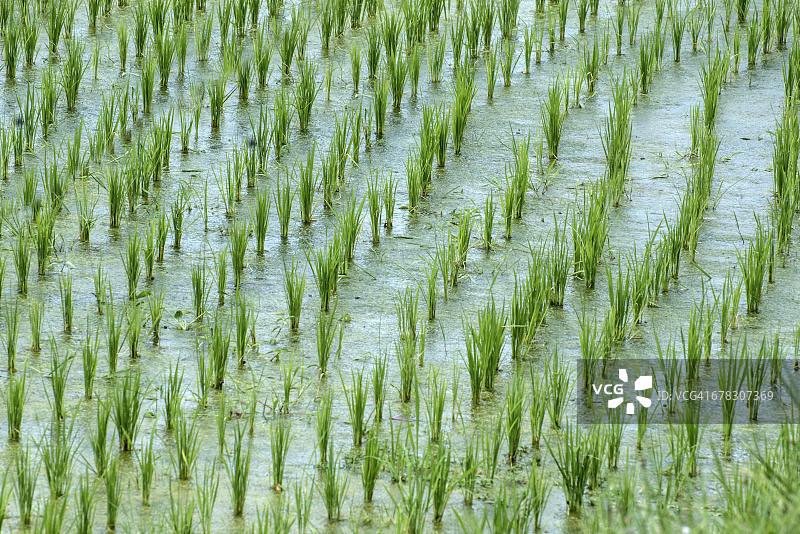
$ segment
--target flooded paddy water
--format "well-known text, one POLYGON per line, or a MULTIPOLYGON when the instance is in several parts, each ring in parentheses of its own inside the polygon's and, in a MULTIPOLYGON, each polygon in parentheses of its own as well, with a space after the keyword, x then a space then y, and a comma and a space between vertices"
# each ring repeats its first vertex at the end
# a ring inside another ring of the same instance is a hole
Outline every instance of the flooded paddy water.
MULTIPOLYGON (((121 6, 51 1, 13 3, 2 35, 39 27, 31 66, 25 62, 22 44, 4 46, 7 76, 0 75, 0 154, 10 161, 2 187, 2 289, 0 390, 8 408, 0 426, 6 507, 2 528, 10 531, 243 532, 451 532, 776 530, 796 517, 796 424, 748 422, 741 410, 729 436, 717 420, 645 425, 640 417, 587 424, 577 360, 657 359, 661 349, 678 364, 752 354, 758 363, 793 361, 798 349, 798 267, 791 226, 797 206, 796 51, 793 40, 797 5, 787 2, 744 4, 746 22, 737 25, 737 4, 669 2, 472 3, 402 2, 144 2, 121 6), (70 61, 82 72, 74 106, 67 105, 70 61), (60 8, 74 21, 51 46, 50 37, 60 8), (163 51, 185 39, 185 66, 163 51), (380 40, 376 77, 369 77, 369 51, 380 40), (300 126, 304 90, 312 103, 307 129, 300 126), (122 27, 130 35, 124 69, 119 56, 122 27), (749 297, 764 288, 757 312, 748 312, 749 297), (9 46, 19 53, 14 77, 9 74, 9 46), (328 311, 321 306, 324 284, 332 287, 328 311), (680 61, 674 61, 673 33, 679 29, 680 61), (143 58, 134 52, 144 19, 143 58), (618 128, 612 136, 605 120, 614 111, 618 128), (296 313, 286 301, 294 279, 296 313), (148 75, 153 101, 144 113, 148 75), (623 20, 619 54, 614 27, 623 20), (544 134, 559 116, 556 138, 544 134), (488 35, 481 23, 493 6, 488 35), (362 64, 354 85, 353 56, 362 64)), ((787 376, 758 383, 791 412, 793 365, 782 366, 787 376)))

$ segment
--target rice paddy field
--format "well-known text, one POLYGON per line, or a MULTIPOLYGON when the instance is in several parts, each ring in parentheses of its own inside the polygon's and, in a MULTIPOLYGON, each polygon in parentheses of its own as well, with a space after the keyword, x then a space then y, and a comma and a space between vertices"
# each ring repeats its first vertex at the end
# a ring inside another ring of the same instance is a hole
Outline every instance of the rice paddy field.
POLYGON ((512 532, 788 532, 800 517, 800 396, 800 279, 794 222, 799 206, 800 7, 792 0, 447 0, 1 0, 0 99, 0 317, 0 530, 12 532, 512 532), (620 405, 629 382, 619 363, 655 377, 620 405))

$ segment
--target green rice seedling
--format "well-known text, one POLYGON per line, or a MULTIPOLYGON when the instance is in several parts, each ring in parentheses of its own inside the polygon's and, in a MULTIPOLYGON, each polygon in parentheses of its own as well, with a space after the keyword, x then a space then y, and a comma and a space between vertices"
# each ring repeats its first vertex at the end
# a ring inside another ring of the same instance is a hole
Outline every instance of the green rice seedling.
POLYGON ((165 425, 168 430, 172 429, 175 421, 180 410, 180 406, 183 399, 182 385, 183 381, 183 373, 179 368, 179 361, 176 361, 174 368, 170 366, 168 375, 162 381, 161 389, 164 400, 165 425))
POLYGON ((11 376, 5 398, 7 409, 8 431, 9 441, 18 441, 20 436, 24 405, 26 400, 26 381, 27 369, 23 372, 21 377, 17 378, 13 375, 11 376))
POLYGON ((323 498, 327 513, 327 517, 329 521, 340 521, 342 509, 349 484, 348 479, 342 475, 338 464, 339 460, 339 455, 334 455, 333 441, 329 441, 329 456, 331 460, 326 466, 322 483, 323 484, 316 486, 323 498))
POLYGON ((383 178, 382 195, 384 207, 385 221, 384 225, 387 229, 391 229, 393 225, 393 217, 396 198, 397 180, 390 176, 383 178))
POLYGON ((555 451, 550 447, 549 441, 547 445, 562 478, 567 508, 570 513, 579 513, 583 505, 583 498, 588 480, 589 470, 589 465, 591 461, 586 439, 578 428, 569 425, 564 429, 563 440, 559 442, 555 451))
POLYGON ((221 389, 224 382, 229 355, 231 339, 230 322, 229 318, 225 316, 224 323, 219 310, 216 311, 214 320, 214 324, 209 343, 209 363, 211 374, 211 385, 216 389, 221 389))
MULTIPOLYGON (((253 214, 254 226, 256 237, 258 254, 263 254, 265 250, 265 244, 266 234, 268 226, 270 201, 267 191, 257 191, 256 206, 253 214)), ((281 217, 281 230, 283 233, 283 214, 279 213, 281 217)))
POLYGON ((288 145, 289 139, 289 130, 292 120, 293 114, 291 110, 289 101, 283 88, 275 97, 272 119, 272 138, 276 161, 279 160, 284 146, 288 145))
POLYGON ((420 74, 421 67, 420 54, 420 46, 414 45, 409 48, 409 57, 407 67, 408 65, 409 76, 411 84, 411 97, 416 98, 418 93, 420 74))
POLYGON ((30 306, 29 315, 31 343, 30 349, 38 353, 41 349, 41 327, 44 314, 44 306, 38 299, 33 299, 30 306))
POLYGON ((426 401, 426 408, 428 416, 428 430, 431 443, 439 443, 442 439, 442 424, 447 393, 447 384, 434 369, 429 376, 429 383, 430 399, 426 401))
POLYGON ((293 201, 296 191, 292 191, 288 176, 282 187, 278 178, 275 196, 275 203, 278 215, 280 227, 280 237, 285 240, 288 236, 288 231, 291 214, 291 210, 293 201))
POLYGON ((778 48, 781 49, 785 48, 786 42, 786 37, 790 23, 790 16, 792 9, 792 3, 785 0, 779 0, 774 3, 775 11, 776 9, 774 22, 775 32, 775 40, 778 48))
POLYGON ((391 89, 392 95, 393 108, 395 112, 399 112, 401 105, 409 66, 403 58, 401 53, 397 53, 393 56, 387 56, 388 60, 388 78, 391 89))
POLYGON ((351 371, 351 379, 352 387, 349 392, 341 376, 340 377, 348 406, 350 417, 350 422, 353 432, 353 445, 357 447, 361 446, 366 429, 366 421, 364 416, 365 412, 368 386, 364 386, 363 373, 360 369, 357 374, 351 371))
POLYGON ((119 22, 116 27, 117 33, 118 52, 120 63, 120 71, 126 71, 128 43, 129 41, 128 26, 123 22, 119 22))
MULTIPOLYGON (((68 333, 71 332, 73 323, 73 312, 72 289, 72 274, 59 278, 59 290, 61 299, 62 315, 64 326, 64 331, 68 333)), ((0 263, 3 267, 5 266, 0 263)))
POLYGON ((85 474, 80 477, 77 490, 75 497, 75 505, 77 510, 74 527, 79 534, 88 534, 92 531, 96 507, 96 495, 97 483, 91 480, 88 470, 85 474))
POLYGON ((159 342, 160 335, 159 333, 161 321, 163 317, 164 308, 163 304, 165 295, 164 289, 160 289, 148 295, 148 305, 153 343, 157 345, 159 342))
POLYGON ((282 65, 282 71, 285 76, 290 75, 290 69, 295 52, 297 48, 300 35, 300 22, 296 11, 293 11, 291 23, 283 28, 278 35, 278 49, 282 65))
POLYGON ((230 230, 230 240, 229 244, 232 264, 234 275, 234 286, 238 289, 241 283, 241 280, 245 265, 245 256, 247 248, 248 234, 248 223, 246 219, 235 219, 231 225, 230 230))
POLYGON ((51 66, 47 66, 49 67, 43 72, 41 84, 40 109, 39 116, 42 128, 43 137, 47 137, 51 127, 56 121, 56 108, 60 95, 60 88, 57 87, 51 66))
POLYGON ((105 475, 105 481, 107 505, 107 513, 106 528, 113 531, 116 527, 117 519, 122 499, 122 487, 118 464, 119 460, 119 456, 115 456, 109 460, 105 475))
POLYGON ((16 24, 6 24, 3 33, 3 41, 6 64, 6 77, 13 80, 16 76, 16 68, 22 43, 23 37, 16 24))
POLYGON ((316 144, 312 144, 308 152, 305 166, 301 161, 300 166, 300 182, 298 190, 300 199, 300 205, 301 217, 303 224, 310 224, 313 220, 314 195, 317 185, 317 175, 314 171, 314 159, 316 144))
POLYGON ((34 236, 38 263, 38 270, 39 276, 44 276, 53 247, 54 235, 54 228, 56 215, 51 208, 44 208, 39 214, 34 236))
POLYGON ((182 183, 180 191, 175 200, 170 205, 170 209, 172 221, 173 237, 173 247, 176 249, 180 249, 183 232, 183 224, 189 202, 188 201, 188 194, 183 184, 182 183))
POLYGON ((495 212, 494 193, 490 192, 489 196, 486 197, 484 204, 484 213, 482 218, 483 222, 483 242, 485 250, 489 251, 493 248, 494 234, 493 236, 495 221, 494 223, 495 212))
POLYGON ((211 37, 213 26, 213 13, 208 13, 196 29, 195 34, 195 41, 198 61, 205 62, 208 60, 208 52, 210 47, 211 37))
POLYGON ((389 81, 384 73, 381 73, 375 84, 373 99, 373 104, 374 108, 376 129, 375 131, 377 139, 383 139, 385 124, 389 87, 389 81))
POLYGON ((144 114, 149 114, 151 109, 155 82, 156 61, 152 56, 149 50, 142 60, 141 66, 140 89, 143 105, 142 110, 144 114))
POLYGON ((774 21, 771 8, 772 4, 771 2, 762 2, 761 34, 762 42, 762 54, 767 55, 771 50, 772 41, 773 35, 773 25, 774 21))
POLYGON ((500 57, 500 68, 503 78, 503 83, 504 87, 511 87, 511 77, 514 69, 520 57, 515 55, 515 49, 513 41, 506 41, 502 46, 502 54, 500 57))
POLYGON ((577 11, 579 23, 579 29, 580 33, 585 33, 585 24, 586 18, 589 12, 589 0, 579 0, 577 8, 577 11))
POLYGON ((57 499, 67 494, 71 484, 72 475, 71 471, 76 449, 73 431, 74 427, 74 419, 68 430, 52 426, 50 433, 43 438, 43 442, 38 445, 42 455, 42 462, 45 467, 45 473, 48 483, 51 499, 57 499))
POLYGON ((194 512, 195 502, 193 498, 186 503, 174 496, 171 485, 170 488, 170 507, 167 518, 172 532, 179 534, 190 534, 193 530, 194 512))
POLYGON ((367 183, 368 189, 366 197, 368 201, 370 224, 373 244, 377 245, 380 241, 380 236, 381 218, 383 205, 382 204, 381 188, 377 176, 373 176, 367 183))
POLYGON ((325 81, 324 81, 326 92, 326 100, 330 103, 330 94, 333 81, 333 72, 334 68, 332 64, 328 63, 326 67, 325 76, 325 81))
POLYGON ((485 370, 481 363, 479 349, 477 341, 472 333, 472 327, 470 326, 467 331, 466 336, 466 359, 465 361, 469 375, 472 404, 477 405, 480 401, 480 396, 485 370))
POLYGON ((128 299, 132 301, 136 298, 139 278, 141 271, 141 265, 140 256, 142 246, 137 230, 129 234, 127 244, 125 255, 122 256, 123 265, 125 270, 128 284, 128 299))
POLYGON ((238 367, 243 369, 245 362, 245 357, 248 343, 247 336, 248 327, 253 320, 254 313, 252 308, 248 309, 247 299, 241 293, 237 292, 235 300, 233 313, 235 317, 235 339, 238 367))
POLYGON ((144 50, 148 34, 148 29, 150 21, 146 3, 140 3, 133 6, 133 20, 134 28, 133 32, 135 52, 136 57, 139 58, 144 55, 144 50))
POLYGON ((169 85, 169 76, 172 69, 172 64, 175 59, 175 41, 169 37, 169 34, 156 34, 155 42, 156 62, 158 69, 159 79, 161 83, 161 88, 164 89, 169 85))
POLYGON ((364 502, 368 503, 372 502, 373 498, 375 485, 381 469, 382 459, 382 453, 378 436, 378 430, 376 426, 368 432, 364 458, 361 468, 361 475, 364 492, 364 502))
POLYGON ((485 60, 488 94, 488 98, 492 100, 497 76, 497 59, 498 47, 497 45, 485 54, 485 60))
POLYGON ((606 264, 606 276, 608 281, 609 293, 609 305, 610 303, 609 317, 613 324, 613 340, 618 343, 628 337, 631 320, 631 278, 629 270, 623 277, 620 261, 618 261, 617 277, 616 284, 614 284, 613 277, 613 273, 610 266, 606 264))
POLYGON ((69 2, 51 2, 45 22, 45 28, 49 41, 49 49, 52 54, 56 54, 59 41, 65 24, 69 2))
POLYGON ((489 480, 493 481, 495 478, 502 443, 504 438, 505 430, 502 416, 492 418, 482 426, 480 437, 481 453, 483 457, 483 461, 485 473, 489 480))
POLYGON ((277 491, 283 491, 283 481, 287 456, 292 437, 291 426, 291 419, 280 416, 272 421, 270 428, 270 436, 273 484, 271 487, 277 491))
POLYGON ((113 394, 113 411, 112 415, 119 439, 121 451, 129 451, 133 449, 141 422, 140 414, 144 401, 144 397, 140 388, 141 377, 139 373, 126 372, 120 381, 116 383, 113 394))
POLYGON ((695 13, 696 14, 691 15, 687 14, 686 17, 688 19, 690 30, 690 34, 692 42, 692 50, 694 54, 697 50, 697 45, 700 38, 700 34, 702 30, 702 26, 703 22, 699 15, 695 13))
POLYGON ((469 324, 470 336, 474 349, 476 349, 480 359, 480 364, 483 368, 482 374, 485 388, 490 390, 494 388, 494 379, 499 367, 503 347, 505 343, 505 332, 504 328, 505 318, 505 307, 498 311, 493 299, 478 313, 477 329, 469 324))
POLYGON ((557 12, 559 19, 559 40, 563 43, 565 39, 565 31, 566 25, 569 6, 569 0, 559 0, 558 5, 558 12, 557 12))
POLYGON ((81 344, 81 354, 83 367, 84 381, 84 395, 87 400, 93 398, 93 391, 98 359, 98 349, 99 331, 95 331, 94 341, 87 329, 87 335, 85 340, 81 344))
POLYGON ((96 197, 90 197, 84 181, 80 195, 76 192, 76 200, 78 216, 79 234, 80 241, 88 242, 91 230, 94 226, 96 219, 94 211, 97 201, 96 197))
POLYGON ((355 246, 361 231, 361 227, 363 220, 362 212, 365 198, 359 203, 356 202, 355 196, 350 196, 343 210, 337 213, 337 221, 342 238, 342 268, 343 274, 346 274, 347 268, 346 263, 354 259, 355 246))
POLYGON ((226 93, 226 89, 225 85, 226 81, 224 75, 220 75, 208 83, 209 102, 211 113, 211 125, 212 129, 219 128, 221 120, 222 112, 224 107, 225 101, 229 98, 230 94, 226 93))
POLYGON ((225 298, 227 282, 227 249, 223 249, 218 251, 214 257, 215 263, 215 275, 217 287, 218 301, 218 306, 222 306, 225 302, 225 298))
POLYGON ((219 488, 219 476, 216 472, 217 462, 215 457, 209 465, 207 464, 204 469, 204 474, 202 482, 196 484, 195 498, 200 518, 200 523, 202 534, 209 534, 212 532, 211 523, 213 512, 217 497, 219 488))
POLYGON ((192 301, 196 319, 199 323, 203 318, 205 310, 205 305, 208 294, 207 280, 205 264, 196 264, 191 267, 192 301))
POLYGON ((62 360, 59 356, 56 340, 51 337, 50 344, 51 359, 50 364, 50 378, 53 398, 52 401, 53 412, 56 420, 62 420, 64 417, 64 401, 66 392, 67 382, 71 368, 73 357, 68 353, 62 360))
POLYGON ((258 86, 262 88, 266 87, 270 72, 270 68, 273 51, 272 44, 268 38, 267 27, 263 26, 260 32, 255 32, 253 35, 254 52, 253 57, 258 86))
POLYGON ((30 18, 26 17, 19 31, 18 35, 21 42, 25 57, 25 61, 28 66, 33 65, 36 54, 40 32, 40 27, 38 23, 38 17, 34 9, 29 15, 30 18))
POLYGON ((362 62, 361 57, 361 47, 357 44, 351 44, 349 48, 349 52, 351 71, 351 75, 353 83, 353 93, 358 95, 359 89, 360 75, 362 62))
POLYGON ((111 412, 109 404, 98 399, 97 409, 96 428, 90 439, 90 443, 93 453, 95 468, 95 472, 98 477, 103 477, 109 462, 108 429, 108 424, 111 412))
POLYGON ((548 256, 549 263, 548 276, 550 288, 550 304, 554 306, 563 306, 566 283, 571 261, 569 254, 566 232, 566 221, 560 227, 558 221, 554 214, 554 223, 553 244, 548 256))
POLYGON ((399 374, 400 384, 398 388, 401 403, 408 403, 411 399, 411 395, 415 385, 417 377, 416 372, 416 350, 417 344, 415 338, 409 336, 401 337, 399 341, 395 341, 395 348, 396 356, 399 368, 399 374))
MULTIPOLYGON (((326 376, 327 372, 328 363, 331 357, 331 351, 336 331, 335 317, 336 305, 334 305, 333 311, 323 313, 322 311, 318 312, 318 317, 316 333, 317 349, 317 358, 320 378, 326 376)), ((343 328, 343 323, 340 318, 339 333, 339 352, 341 347, 341 343, 343 328)))
MULTIPOLYGON (((737 357, 736 354, 723 355, 717 378, 719 388, 723 391, 738 392, 742 387, 745 376, 749 374, 750 365, 747 358, 747 344, 745 335, 740 353, 741 357, 737 357)), ((734 396, 722 395, 721 404, 723 422, 724 454, 728 457, 731 453, 731 439, 736 408, 738 401, 734 396)))
POLYGON ((28 232, 20 228, 18 231, 18 238, 17 245, 13 251, 13 256, 17 280, 17 288, 19 293, 26 295, 28 287, 28 279, 30 268, 30 248, 28 232))
POLYGON ((126 337, 128 341, 129 355, 134 359, 139 356, 139 342, 141 333, 143 318, 138 303, 133 302, 128 308, 126 337))
MULTIPOLYGON (((766 337, 763 337, 758 354, 747 353, 747 358, 744 373, 743 372, 747 391, 762 391, 766 375, 768 360, 768 350, 766 337)), ((760 395, 755 394, 747 396, 747 404, 750 421, 758 421, 758 410, 760 406, 760 395)))
POLYGON ((547 405, 547 411, 554 428, 561 428, 563 416, 570 389, 573 383, 571 374, 566 363, 560 360, 556 349, 553 354, 552 359, 547 361, 545 367, 545 380, 547 390, 551 391, 550 401, 547 405))
POLYGON ((139 466, 139 471, 141 480, 142 502, 145 505, 149 505, 152 484, 155 467, 156 456, 154 450, 154 442, 155 432, 150 432, 150 440, 142 442, 141 452, 136 453, 139 466))
POLYGON ((523 381, 521 374, 517 373, 512 380, 511 384, 507 387, 505 410, 505 432, 508 442, 508 457, 509 461, 512 465, 516 463, 518 456, 521 433, 522 419, 525 408, 527 393, 527 389, 523 381))
MULTIPOLYGON (((245 425, 241 424, 236 424, 234 431, 234 443, 233 450, 229 459, 224 460, 225 467, 231 484, 231 495, 234 513, 234 517, 243 515, 251 462, 251 451, 252 443, 248 443, 246 451, 244 448, 245 425)), ((216 495, 216 489, 213 494, 216 495)))
POLYGON ((629 45, 633 46, 635 42, 637 31, 638 33, 638 26, 641 9, 640 5, 633 3, 628 8, 628 15, 629 37, 629 45))
POLYGON ((31 521, 33 503, 37 481, 40 470, 40 461, 31 455, 30 447, 29 445, 22 449, 18 450, 14 459, 16 476, 14 480, 14 488, 19 508, 19 512, 20 522, 24 525, 29 525, 31 521))
POLYGON ((321 300, 321 310, 326 311, 330 310, 331 297, 335 291, 338 281, 339 269, 342 263, 342 251, 336 238, 329 242, 327 249, 312 249, 306 250, 306 258, 313 274, 321 300))
MULTIPOLYGON (((681 15, 676 12, 670 19, 671 25, 672 47, 673 45, 674 59, 675 62, 680 62, 680 56, 682 39, 687 19, 690 19, 690 26, 695 17, 687 14, 681 15)), ((693 40, 694 46, 694 50, 696 50, 696 40, 693 40)))
POLYGON ((558 149, 560 142, 564 119, 566 118, 566 112, 562 103, 564 92, 561 82, 557 80, 548 90, 548 98, 540 105, 540 111, 542 123, 542 127, 547 144, 549 157, 555 160, 558 156, 558 149))
POLYGON ((198 455, 201 443, 199 434, 200 430, 197 426, 197 414, 192 419, 190 424, 180 408, 179 408, 175 416, 174 432, 176 451, 173 461, 175 465, 179 480, 187 480, 191 477, 198 455))
MULTIPOLYGON (((316 77, 318 68, 316 63, 312 61, 306 61, 300 67, 300 78, 298 82, 295 86, 294 103, 299 122, 300 131, 307 132, 314 102, 321 88, 316 81, 316 77)), ((276 106, 276 113, 279 111, 276 106)), ((276 147, 276 154, 279 152, 276 147)))
POLYGON ((747 304, 747 313, 757 313, 759 309, 763 288, 765 271, 767 266, 767 258, 770 246, 769 231, 762 226, 760 220, 756 219, 757 228, 755 238, 750 239, 745 253, 737 252, 738 261, 742 274, 747 304))
POLYGON ((124 340, 122 333, 122 324, 121 317, 118 321, 116 315, 113 300, 113 296, 111 293, 111 288, 109 288, 109 293, 106 300, 105 309, 107 332, 107 344, 108 352, 107 359, 110 373, 116 373, 117 367, 118 356, 124 340))
POLYGON ((758 15, 756 12, 753 17, 746 27, 747 48, 748 66, 749 67, 755 66, 759 46, 761 38, 761 27, 759 24, 758 15))
POLYGON ((305 275, 300 275, 297 270, 297 263, 293 255, 291 265, 288 269, 284 263, 284 286, 286 297, 291 329, 295 331, 299 328, 299 324, 303 298, 306 281, 305 275))
POLYGON ((471 104, 476 90, 474 84, 474 68, 467 65, 461 65, 456 69, 455 80, 453 90, 453 105, 451 106, 452 120, 452 134, 454 150, 455 154, 460 154, 466 124, 467 116, 471 108, 471 104))
POLYGON ((109 216, 109 226, 112 228, 119 228, 124 209, 125 191, 126 191, 125 176, 118 167, 113 167, 109 169, 105 184, 105 188, 108 194, 109 216))
POLYGON ((434 512, 434 524, 440 524, 446 509, 449 499, 456 484, 456 480, 451 478, 451 448, 444 444, 437 446, 436 451, 431 451, 432 446, 426 450, 426 455, 430 464, 430 496, 434 512))
POLYGON ((427 50, 427 60, 429 79, 432 83, 438 83, 442 81, 442 69, 444 61, 446 42, 446 35, 442 34, 440 38, 429 44, 427 50))
POLYGON ((320 464, 325 465, 328 463, 328 455, 329 443, 331 443, 332 405, 332 395, 330 391, 327 394, 322 396, 318 404, 315 425, 315 429, 317 440, 317 448, 319 452, 320 460, 320 464))

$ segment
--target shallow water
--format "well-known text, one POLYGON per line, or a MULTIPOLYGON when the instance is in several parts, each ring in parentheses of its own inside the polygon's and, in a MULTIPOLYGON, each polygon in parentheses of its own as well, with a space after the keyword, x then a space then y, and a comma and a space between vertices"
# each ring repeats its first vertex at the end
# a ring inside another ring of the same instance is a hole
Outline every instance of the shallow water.
MULTIPOLYGON (((508 133, 539 135, 539 103, 556 74, 575 64, 584 47, 611 20, 613 5, 601 2, 600 15, 589 19, 585 36, 578 33, 576 13, 570 12, 565 42, 524 75, 524 60, 517 62, 510 88, 496 87, 493 101, 486 98, 485 63, 477 61, 475 98, 460 156, 449 150, 445 169, 434 169, 433 187, 415 215, 406 210, 405 155, 417 140, 423 105, 450 101, 447 83, 430 84, 423 54, 419 96, 411 98, 408 84, 400 113, 388 112, 385 138, 360 154, 360 165, 348 165, 345 194, 363 198, 370 173, 392 174, 399 180, 394 226, 373 246, 365 220, 348 275, 339 281, 337 313, 347 314, 341 357, 331 362, 327 379, 317 378, 315 328, 319 299, 303 251, 325 244, 336 218, 318 202, 313 224, 302 226, 296 198, 287 241, 281 240, 273 201, 265 255, 256 255, 251 237, 241 291, 255 304, 257 347, 249 352, 244 370, 231 363, 223 392, 235 410, 245 412, 254 386, 259 409, 252 444, 252 464, 244 517, 232 520, 229 486, 224 467, 217 461, 220 488, 213 519, 213 531, 236 532, 247 530, 261 508, 280 497, 271 488, 270 426, 282 384, 281 363, 293 357, 305 370, 288 410, 293 432, 284 485, 291 496, 295 486, 321 483, 314 426, 319 395, 329 390, 334 394, 333 436, 349 485, 342 523, 327 523, 321 495, 314 496, 311 526, 323 531, 379 531, 390 527, 399 488, 381 472, 373 505, 362 505, 359 450, 353 447, 342 380, 349 385, 350 371, 370 368, 374 357, 388 350, 390 384, 400 380, 393 347, 398 335, 395 306, 397 292, 422 283, 425 264, 461 209, 481 208, 493 186, 511 157, 508 133), (306 291, 299 334, 289 334, 283 288, 283 264, 295 255, 306 275, 306 291)), ((120 453, 124 492, 118 527, 130 532, 166 529, 171 490, 190 498, 203 469, 218 456, 216 428, 219 394, 212 391, 207 408, 197 407, 196 344, 209 321, 192 322, 190 268, 228 245, 228 225, 214 175, 234 146, 250 137, 250 119, 263 103, 270 108, 280 81, 276 52, 268 89, 252 91, 249 103, 240 103, 232 79, 220 129, 212 132, 207 108, 188 155, 179 154, 179 136, 174 136, 170 164, 149 197, 117 230, 108 228, 108 200, 100 185, 104 169, 93 165, 87 183, 95 191, 97 224, 88 243, 78 242, 75 195, 69 194, 56 224, 56 254, 44 277, 31 276, 28 297, 16 297, 16 279, 9 251, 17 241, 6 223, 1 240, 7 258, 3 306, 17 298, 20 306, 19 362, 28 368, 29 395, 25 407, 22 443, 36 443, 49 428, 49 344, 75 355, 65 401, 79 438, 72 485, 92 460, 89 438, 95 424, 97 398, 107 399, 112 383, 105 360, 105 317, 97 314, 92 277, 100 264, 111 283, 120 314, 128 284, 121 260, 129 232, 142 230, 158 208, 172 203, 184 181, 194 189, 179 251, 169 246, 152 282, 140 280, 139 290, 166 290, 160 344, 154 345, 142 334, 142 356, 134 361, 123 351, 119 366, 140 372, 148 391, 139 443, 154 433, 158 459, 150 507, 141 505, 136 455, 120 453), (202 443, 193 481, 178 482, 170 458, 175 454, 174 437, 165 427, 160 385, 176 360, 184 373, 184 412, 199 416, 202 443), (101 343, 95 399, 84 401, 79 343, 99 328, 101 343), (72 273, 76 328, 70 335, 62 333, 58 279, 72 273), (28 306, 33 298, 45 303, 43 352, 29 351, 28 306), (208 180, 208 232, 203 227, 203 181, 208 180)), ((465 319, 473 319, 490 296, 510 305, 515 271, 522 273, 529 255, 527 245, 551 233, 555 212, 560 222, 586 181, 600 178, 606 164, 598 134, 611 98, 609 76, 633 65, 639 48, 623 44, 623 56, 615 56, 612 32, 611 52, 593 96, 583 94, 566 119, 555 173, 530 177, 538 186, 528 193, 523 218, 514 222, 514 237, 506 242, 499 227, 496 249, 486 252, 475 229, 465 275, 447 300, 439 299, 436 319, 428 325, 424 366, 418 370, 422 399, 428 399, 427 374, 437 368, 449 382, 458 368, 459 402, 453 407, 449 388, 444 427, 457 460, 463 456, 466 438, 501 411, 508 379, 516 372, 540 371, 555 346, 570 363, 580 356, 578 316, 585 304, 589 313, 602 314, 608 300, 605 273, 601 267, 596 290, 585 290, 583 280, 568 280, 564 309, 552 308, 525 361, 511 362, 507 342, 494 393, 486 393, 477 409, 470 406, 468 375, 463 364, 465 319)), ((634 336, 616 349, 620 357, 655 357, 655 336, 678 339, 703 282, 719 289, 727 269, 737 270, 737 252, 755 229, 753 212, 766 220, 771 198, 772 129, 784 103, 781 68, 787 52, 774 50, 749 70, 744 63, 722 91, 716 131, 721 140, 714 182, 722 194, 701 227, 696 267, 683 258, 680 278, 655 308, 649 308, 634 336)), ((692 53, 687 28, 681 63, 674 63, 668 35, 663 67, 633 110, 633 144, 629 193, 620 207, 611 209, 607 261, 640 248, 665 215, 672 222, 689 167, 689 108, 700 100, 699 73, 706 52, 692 53)), ((319 82, 324 80, 324 64, 337 66, 330 101, 320 91, 307 135, 291 129, 289 146, 279 163, 271 159, 268 175, 258 177, 258 187, 274 190, 276 179, 303 159, 311 143, 317 142, 317 155, 327 152, 336 113, 372 98, 372 87, 362 66, 361 95, 353 95, 346 41, 363 40, 364 29, 350 32, 323 56, 315 27, 309 34, 308 55, 320 63, 319 82)), ((89 32, 85 10, 78 8, 74 31, 86 37, 88 62, 93 42, 103 46, 97 80, 88 68, 74 113, 59 105, 56 128, 47 141, 37 137, 36 155, 26 155, 25 166, 41 166, 41 159, 84 122, 84 134, 93 131, 99 113, 101 92, 113 85, 138 84, 139 65, 129 56, 127 73, 119 73, 113 20, 131 20, 131 8, 115 9, 95 33, 89 32)), ((796 255, 792 252, 765 293, 761 314, 741 317, 743 329, 752 340, 777 330, 787 344, 798 321, 796 255)), ((545 451, 532 451, 526 414, 521 459, 514 468, 501 460, 496 480, 523 480, 530 462, 541 455, 543 471, 555 483, 545 513, 545 531, 582 529, 581 521, 567 516, 556 467, 545 451)), ((134 125, 132 138, 145 134, 153 119, 189 98, 189 81, 212 79, 214 65, 196 62, 191 24, 186 77, 173 73, 167 91, 156 90, 152 113, 134 125)), ((696 510, 721 503, 712 474, 721 442, 720 427, 709 426, 701 443, 698 478, 688 481, 681 507, 696 510)), ((22 68, 15 83, 0 77, 0 98, 7 122, 17 115, 17 93, 24 99, 25 82, 40 83, 41 69, 49 62, 42 34, 35 69, 22 68)), ((458 530, 459 519, 491 510, 495 492, 490 481, 480 480, 473 510, 464 507, 462 489, 455 487, 441 530, 458 530)), ((642 465, 643 479, 652 478, 651 443, 636 452, 636 427, 629 424, 623 431, 623 457, 642 465)), ((772 435, 774 426, 736 427, 733 437, 734 459, 747 460, 751 435, 772 435)), ((414 418, 413 406, 402 405, 393 387, 388 388, 386 414, 414 418)), ((24 172, 14 167, 2 187, 5 195, 18 196, 24 172)), ((255 202, 255 190, 245 190, 237 212, 247 215, 255 202)), ((104 166, 123 156, 129 145, 117 136, 113 154, 106 155, 104 166)), ((643 5, 638 34, 654 24, 651 4, 643 5)), ((47 498, 47 483, 42 469, 35 497, 40 510, 47 498)), ((95 528, 105 525, 105 495, 99 489, 95 528)), ((534 21, 533 2, 522 2, 519 19, 527 23, 534 21)), ((663 443, 669 429, 654 426, 647 430, 654 443, 663 443)), ((19 445, 2 442, 0 455, 9 463, 19 445)), ((14 531, 20 527, 13 498, 6 524, 14 531)), ((212 317, 217 302, 212 282, 207 315, 212 317)), ((450 74, 453 53, 448 43, 445 80, 450 74)), ((230 272, 225 314, 234 296, 230 272)), ((216 29, 210 56, 216 58, 219 47, 216 29)), ((575 402, 569 402, 566 417, 575 417, 575 402)), ((547 440, 559 437, 545 422, 547 440)), ((388 422, 382 423, 381 437, 388 440, 388 422)), ((724 350, 715 334, 713 353, 724 350)), ((588 501, 601 500, 601 492, 590 492, 588 501)), ((233 442, 232 423, 228 423, 227 442, 233 442)), ((29 217, 29 209, 18 208, 18 217, 29 217)), ((725 44, 720 26, 714 34, 725 44)))

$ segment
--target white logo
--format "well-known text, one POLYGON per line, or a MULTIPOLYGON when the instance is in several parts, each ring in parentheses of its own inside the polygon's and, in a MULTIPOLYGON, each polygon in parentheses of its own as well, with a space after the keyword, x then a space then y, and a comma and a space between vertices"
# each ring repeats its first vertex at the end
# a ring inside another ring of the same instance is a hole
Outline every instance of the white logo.
MULTIPOLYGON (((609 409, 614 409, 622 405, 624 401, 622 384, 618 384, 612 387, 613 394, 616 394, 617 396, 608 400, 607 405, 609 409)), ((634 383, 634 389, 636 392, 650 390, 653 386, 653 382, 651 374, 637 377, 634 383)), ((651 405, 651 398, 637 395, 636 400, 642 407, 649 408, 651 405)), ((618 374, 620 382, 624 383, 628 383, 628 374, 626 369, 620 369, 618 374)), ((635 411, 635 402, 626 402, 626 413, 631 416, 635 411)), ((595 388, 595 393, 599 393, 600 388, 595 388)), ((607 392, 607 388, 601 388, 607 392)))

